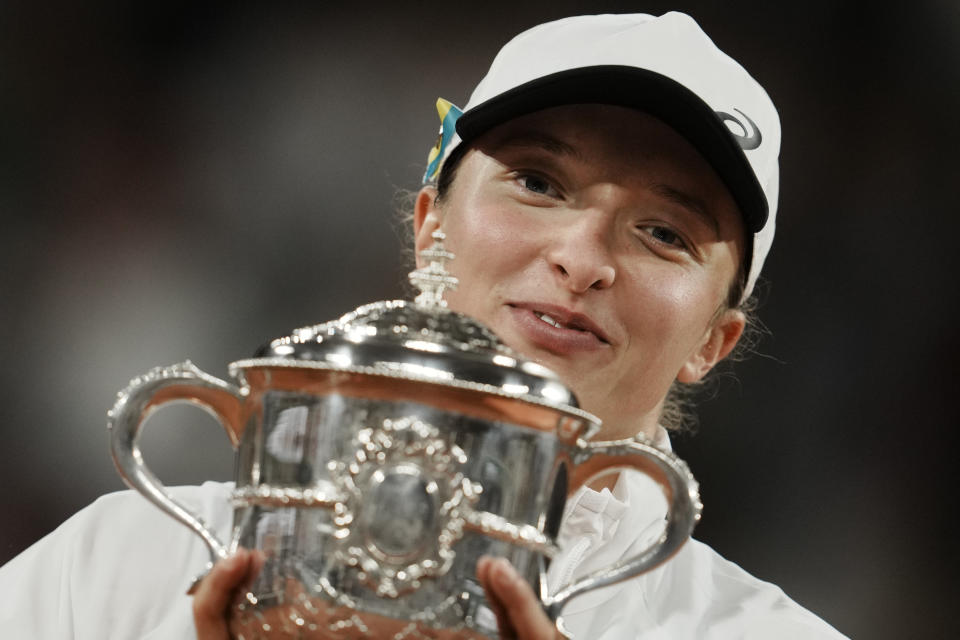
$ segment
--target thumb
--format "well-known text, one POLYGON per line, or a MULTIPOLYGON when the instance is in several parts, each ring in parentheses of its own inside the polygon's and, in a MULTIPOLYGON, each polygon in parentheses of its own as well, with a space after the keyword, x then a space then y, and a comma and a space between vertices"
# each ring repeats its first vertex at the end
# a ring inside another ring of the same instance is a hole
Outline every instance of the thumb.
POLYGON ((234 593, 243 583, 252 567, 251 552, 240 548, 235 555, 217 562, 209 574, 201 581, 194 594, 193 607, 193 614, 198 640, 229 640, 227 617, 228 609, 232 602, 234 593))
POLYGON ((523 579, 506 559, 494 559, 484 556, 478 564, 478 577, 486 592, 494 611, 497 615, 501 636, 507 638, 516 638, 520 640, 554 640, 561 637, 554 622, 549 619, 544 611, 538 598, 528 583, 523 579))

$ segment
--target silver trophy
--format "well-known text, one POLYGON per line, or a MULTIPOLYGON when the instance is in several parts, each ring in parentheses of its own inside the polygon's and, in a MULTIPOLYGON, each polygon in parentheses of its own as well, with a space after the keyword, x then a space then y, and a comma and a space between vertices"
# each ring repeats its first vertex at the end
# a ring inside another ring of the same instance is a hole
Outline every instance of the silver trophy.
POLYGON ((409 276, 422 292, 414 301, 373 302, 327 324, 301 329, 262 348, 255 357, 230 364, 231 384, 206 374, 188 362, 154 370, 133 380, 119 395, 108 422, 113 460, 126 483, 201 536, 215 561, 242 547, 255 550, 263 564, 257 576, 229 611, 231 634, 242 640, 289 637, 310 638, 474 639, 498 637, 496 621, 474 573, 480 555, 506 556, 539 595, 546 611, 555 620, 572 597, 649 571, 672 556, 689 537, 701 511, 696 483, 683 461, 640 438, 614 442, 591 442, 600 420, 577 407, 576 399, 552 372, 507 348, 484 325, 446 308, 442 292, 456 284, 443 265, 452 255, 444 249, 440 232, 424 255, 430 263, 409 276), (545 580, 567 496, 600 473, 624 468, 643 471, 660 485, 670 506, 662 535, 648 549, 548 593, 545 580), (195 515, 174 500, 144 464, 137 443, 143 421, 166 403, 187 401, 208 410, 223 424, 236 450, 233 535, 225 544, 195 515))

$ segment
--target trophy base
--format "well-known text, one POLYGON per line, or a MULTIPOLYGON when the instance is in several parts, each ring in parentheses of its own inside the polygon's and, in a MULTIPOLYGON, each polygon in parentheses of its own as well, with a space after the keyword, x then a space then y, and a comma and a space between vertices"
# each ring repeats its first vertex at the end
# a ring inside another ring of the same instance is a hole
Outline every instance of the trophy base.
MULTIPOLYGON (((430 612, 433 623, 426 617, 422 620, 398 619, 360 610, 332 602, 322 596, 310 596, 296 580, 291 580, 282 603, 264 607, 264 602, 256 602, 251 593, 243 594, 231 610, 230 629, 232 637, 238 640, 275 640, 282 639, 319 640, 367 640, 376 639, 405 640, 494 640, 499 637, 496 631, 496 621, 491 611, 485 607, 478 609, 475 615, 465 615, 455 628, 436 627, 437 617, 430 612)), ((460 608, 455 601, 451 607, 460 608)))

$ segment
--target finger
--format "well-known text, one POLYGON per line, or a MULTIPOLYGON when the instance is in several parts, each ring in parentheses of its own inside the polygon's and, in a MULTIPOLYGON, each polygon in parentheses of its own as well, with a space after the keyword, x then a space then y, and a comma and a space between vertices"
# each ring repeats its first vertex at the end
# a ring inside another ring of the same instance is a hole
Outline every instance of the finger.
POLYGON ((263 551, 255 550, 245 550, 249 557, 246 565, 246 569, 244 577, 234 589, 250 590, 254 581, 260 573, 266 561, 266 555, 263 551))
POLYGON ((481 556, 477 565, 477 576, 486 594, 487 603, 497 619, 498 627, 498 634, 501 639, 505 640, 516 637, 516 633, 511 624, 506 609, 500 600, 491 582, 491 569, 495 561, 491 556, 481 556))
POLYGON ((217 562, 209 574, 202 580, 195 593, 193 604, 193 614, 198 640, 229 640, 229 635, 226 618, 227 610, 231 603, 234 591, 246 580, 251 568, 251 553, 241 548, 235 555, 217 562))
MULTIPOLYGON (((503 609, 509 628, 505 631, 514 633, 505 637, 514 637, 524 640, 554 640, 559 637, 555 624, 546 616, 536 595, 530 586, 505 559, 491 560, 486 570, 486 587, 493 595, 492 600, 498 602, 503 609)), ((502 636, 505 630, 501 629, 502 636)))

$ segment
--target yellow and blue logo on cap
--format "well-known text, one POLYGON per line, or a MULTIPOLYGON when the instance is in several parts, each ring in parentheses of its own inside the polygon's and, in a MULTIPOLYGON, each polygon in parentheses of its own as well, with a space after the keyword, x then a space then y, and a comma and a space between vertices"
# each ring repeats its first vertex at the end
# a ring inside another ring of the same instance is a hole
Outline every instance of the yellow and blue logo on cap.
POLYGON ((450 102, 442 98, 438 98, 436 105, 441 124, 439 133, 436 142, 428 154, 428 164, 423 179, 424 183, 432 182, 436 177, 438 173, 447 148, 456 131, 455 126, 457 119, 462 115, 463 111, 450 102))

